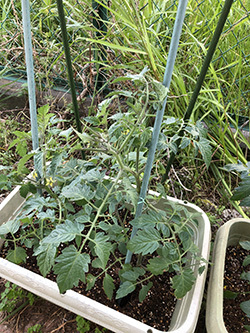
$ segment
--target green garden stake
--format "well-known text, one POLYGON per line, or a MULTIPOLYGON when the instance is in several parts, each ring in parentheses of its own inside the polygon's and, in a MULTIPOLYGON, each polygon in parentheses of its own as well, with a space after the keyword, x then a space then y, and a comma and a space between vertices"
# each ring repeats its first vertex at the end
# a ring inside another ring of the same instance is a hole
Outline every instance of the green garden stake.
MULTIPOLYGON (((79 110, 77 100, 76 92, 73 74, 71 58, 70 51, 67 34, 66 24, 62 0, 57 0, 58 15, 59 15, 60 24, 62 36, 64 49, 68 74, 69 82, 72 98, 74 112, 77 130, 81 133, 82 132, 82 128, 80 120, 79 110)), ((82 157, 85 158, 84 152, 82 150, 82 157)))
MULTIPOLYGON (((27 79, 28 85, 29 105, 31 124, 32 143, 32 147, 35 152, 39 147, 38 122, 37 124, 36 98, 36 92, 34 75, 33 56, 31 36, 30 10, 30 5, 29 0, 22 0, 22 13, 23 29, 24 37, 25 57, 26 61, 27 79)), ((34 160, 34 166, 38 176, 36 177, 40 177, 38 170, 38 168, 35 157, 34 160)))
MULTIPOLYGON (((200 91, 208 69, 220 37, 231 7, 234 0, 226 0, 223 8, 216 28, 211 42, 208 50, 202 67, 193 92, 190 102, 186 111, 183 118, 185 124, 190 118, 200 91)), ((169 159, 161 182, 164 183, 168 177, 168 174, 173 163, 175 159, 176 153, 172 152, 169 159)), ((178 150, 184 131, 183 127, 179 134, 180 138, 177 141, 176 145, 178 150)))
MULTIPOLYGON (((159 137, 162 121, 166 106, 167 100, 167 96, 164 101, 162 106, 157 110, 152 137, 147 160, 143 179, 135 216, 137 218, 142 215, 143 206, 147 191, 151 172, 153 164, 156 149, 159 137)), ((175 61, 179 44, 183 24, 188 0, 180 0, 179 2, 172 36, 171 40, 169 54, 167 62, 163 81, 163 85, 168 88, 169 88, 173 71, 175 61)), ((127 251, 125 263, 130 263, 132 256, 132 251, 127 251)), ((133 227, 131 238, 133 238, 137 232, 137 228, 133 227)))

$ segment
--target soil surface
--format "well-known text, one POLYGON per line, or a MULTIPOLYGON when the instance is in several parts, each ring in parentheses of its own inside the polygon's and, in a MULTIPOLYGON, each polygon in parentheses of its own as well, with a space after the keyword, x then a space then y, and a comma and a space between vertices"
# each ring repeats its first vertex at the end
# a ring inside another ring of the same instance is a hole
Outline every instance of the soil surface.
MULTIPOLYGON (((86 284, 80 281, 78 286, 71 289, 77 292, 97 301, 131 317, 159 330, 164 331, 168 330, 177 299, 174 296, 174 292, 171 286, 170 278, 175 275, 172 273, 166 272, 161 275, 155 276, 149 280, 153 283, 153 285, 144 301, 140 303, 138 300, 140 288, 137 289, 127 297, 123 299, 121 304, 116 301, 114 296, 110 299, 107 298, 103 290, 103 273, 101 276, 96 282, 93 288, 87 291, 86 290, 86 284)), ((25 262, 20 265, 38 274, 40 274, 37 264, 36 259, 32 254, 32 250, 26 248, 27 256, 26 264, 25 262)), ((118 273, 121 265, 113 265, 107 272, 113 279, 117 290, 119 287, 120 281, 118 273)), ((91 267, 89 273, 95 276, 102 272, 102 270, 91 267)), ((1 253, 1 257, 5 258, 9 249, 13 249, 11 245, 10 247, 3 247, 1 253)), ((56 276, 51 272, 46 276, 51 280, 56 281, 56 276)), ((63 251, 63 248, 59 247, 59 251, 63 251)), ((10 234, 7 238, 11 238, 10 234)), ((118 257, 119 253, 115 255, 118 257)), ((146 265, 146 262, 142 264, 146 265)))
POLYGON ((223 309, 223 314, 225 325, 229 333, 242 332, 249 332, 243 327, 246 325, 250 325, 250 320, 241 309, 240 306, 241 302, 248 301, 250 298, 250 283, 247 281, 242 279, 241 275, 243 271, 250 271, 250 264, 244 268, 242 264, 247 255, 250 255, 250 251, 246 251, 239 246, 235 247, 231 246, 227 250, 225 266, 224 285, 224 292, 228 291, 238 293, 236 299, 224 298, 223 309))

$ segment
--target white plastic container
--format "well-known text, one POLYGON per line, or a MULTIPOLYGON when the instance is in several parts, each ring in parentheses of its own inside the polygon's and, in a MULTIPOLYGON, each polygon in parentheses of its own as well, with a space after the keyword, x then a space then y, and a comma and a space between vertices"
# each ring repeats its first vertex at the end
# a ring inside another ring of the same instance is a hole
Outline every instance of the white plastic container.
MULTIPOLYGON (((64 295, 60 294, 56 283, 50 280, 17 265, 10 262, 5 259, 0 258, 0 276, 5 279, 12 282, 29 291, 47 300, 87 319, 118 333, 158 333, 162 332, 117 311, 77 293, 72 290, 68 290, 64 295)), ((192 288, 183 299, 178 300, 171 322, 169 332, 178 333, 190 333, 194 332, 200 311, 206 277, 207 269, 200 275, 198 275, 198 264, 194 272, 197 278, 192 288)), ((205 213, 199 208, 192 204, 169 197, 166 199, 161 199, 166 202, 170 201, 184 206, 192 212, 201 212, 198 222, 198 226, 192 225, 194 232, 196 245, 199 247, 201 255, 204 259, 209 260, 211 230, 210 229, 210 223, 205 213)), ((19 193, 19 187, 16 187, 5 199, 0 205, 0 225, 13 218, 24 202, 24 200, 19 193)))

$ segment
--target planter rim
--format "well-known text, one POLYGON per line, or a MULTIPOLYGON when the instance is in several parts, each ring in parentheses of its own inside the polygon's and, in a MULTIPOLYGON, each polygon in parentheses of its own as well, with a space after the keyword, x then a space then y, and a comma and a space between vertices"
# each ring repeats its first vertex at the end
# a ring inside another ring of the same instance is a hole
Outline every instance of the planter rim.
POLYGON ((225 326, 223 318, 223 303, 224 281, 224 272, 226 252, 228 245, 236 245, 241 240, 250 240, 250 219, 242 218, 235 218, 230 220, 218 229, 215 239, 212 258, 212 266, 210 272, 209 282, 208 287, 206 307, 206 328, 208 333, 226 333, 228 332, 225 326))
MULTIPOLYGON (((41 297, 47 300, 98 324, 118 333, 161 333, 161 331, 151 327, 115 310, 97 302, 83 295, 81 295, 72 290, 68 290, 64 295, 60 294, 56 283, 52 281, 4 259, 0 257, 0 276, 41 297)), ((192 289, 182 300, 178 300, 172 319, 169 332, 176 333, 190 333, 194 332, 197 322, 202 299, 206 276, 207 269, 207 265, 202 275, 198 275, 195 283, 192 289), (183 309, 185 312, 184 316, 180 314, 183 309)), ((204 259, 208 260, 209 256, 211 231, 208 217, 200 208, 191 203, 170 197, 168 197, 164 200, 180 204, 190 210, 201 213, 200 222, 202 230, 202 236, 197 227, 197 237, 201 238, 203 242, 200 249, 201 255, 204 259)), ((4 200, 0 205, 0 216, 2 217, 2 211, 6 212, 3 219, 1 218, 0 223, 1 224, 12 218, 20 209, 25 200, 20 196, 19 192, 20 186, 17 186, 4 200), (15 205, 11 202, 16 199, 15 205)), ((150 191, 151 195, 160 195, 155 192, 150 191)))

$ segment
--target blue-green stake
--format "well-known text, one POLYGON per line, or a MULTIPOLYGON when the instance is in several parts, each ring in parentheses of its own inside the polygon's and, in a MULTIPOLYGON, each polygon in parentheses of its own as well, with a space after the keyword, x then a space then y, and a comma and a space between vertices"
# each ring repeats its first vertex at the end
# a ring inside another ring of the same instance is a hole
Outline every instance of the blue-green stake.
MULTIPOLYGON (((26 63, 27 79, 28 85, 29 105, 31 122, 32 144, 33 150, 35 150, 39 147, 38 128, 37 120, 36 103, 35 78, 34 78, 33 55, 31 37, 30 9, 29 0, 22 0, 22 15, 23 27, 24 37, 25 55, 26 63)), ((36 170, 36 164, 35 167, 36 170)))
MULTIPOLYGON (((139 198, 135 215, 135 219, 142 215, 143 205, 147 191, 151 172, 154 160, 157 145, 164 113, 165 111, 167 100, 167 96, 164 101, 162 106, 157 110, 155 122, 150 146, 146 165, 139 198)), ((172 37, 171 40, 169 53, 165 70, 163 82, 163 85, 169 89, 176 57, 183 24, 188 0, 180 0, 178 6, 172 37)), ((132 256, 132 252, 128 250, 126 255, 125 264, 130 263, 132 256)), ((138 229, 134 226, 131 235, 131 240, 136 233, 138 229)))

